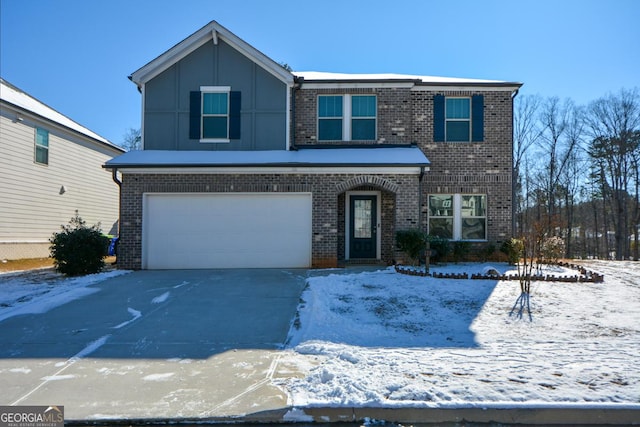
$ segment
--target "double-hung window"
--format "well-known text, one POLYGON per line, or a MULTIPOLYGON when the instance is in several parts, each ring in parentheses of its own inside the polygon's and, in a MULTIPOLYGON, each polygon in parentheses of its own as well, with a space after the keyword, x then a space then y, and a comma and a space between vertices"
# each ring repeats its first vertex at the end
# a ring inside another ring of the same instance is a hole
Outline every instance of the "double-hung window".
POLYGON ((446 98, 445 119, 445 134, 446 141, 455 142, 466 142, 470 141, 470 129, 471 121, 470 104, 471 106, 470 98, 446 98))
POLYGON ((486 195, 446 194, 437 194, 433 195, 429 195, 429 233, 436 236, 453 240, 486 240, 486 226, 487 218, 486 195))
POLYGON ((318 96, 318 140, 343 140, 343 96, 330 96, 318 96))
POLYGON ((437 94, 433 100, 433 109, 434 113, 433 120, 433 136, 434 142, 480 142, 484 141, 484 96, 480 94, 464 97, 457 96, 453 97, 437 94))
POLYGON ((36 128, 35 131, 35 139, 34 158, 35 162, 39 164, 48 165, 49 151, 49 133, 46 129, 36 128))
POLYGON ((227 140, 229 137, 228 133, 229 125, 229 94, 230 88, 226 87, 204 87, 202 91, 202 95, 201 100, 202 104, 201 129, 202 140, 227 140))
POLYGON ((227 86, 202 86, 199 91, 191 92, 190 105, 190 120, 189 131, 190 139, 196 139, 202 142, 229 142, 234 139, 240 139, 241 97, 239 92, 233 91, 227 86))
POLYGON ((318 141, 367 141, 376 139, 377 105, 376 95, 322 95, 318 96, 318 141))

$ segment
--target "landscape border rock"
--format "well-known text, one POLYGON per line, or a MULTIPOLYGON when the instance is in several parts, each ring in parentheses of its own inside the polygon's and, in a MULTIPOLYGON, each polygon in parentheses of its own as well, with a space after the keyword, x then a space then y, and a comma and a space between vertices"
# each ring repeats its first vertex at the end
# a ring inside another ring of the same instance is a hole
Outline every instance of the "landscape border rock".
MULTIPOLYGON (((445 279, 497 280, 515 281, 520 280, 520 276, 516 274, 503 275, 472 273, 470 276, 467 272, 459 273, 445 273, 435 272, 427 273, 423 267, 420 271, 415 267, 396 265, 394 267, 397 273, 414 276, 426 277, 428 276, 436 278, 445 279)), ((604 275, 587 269, 580 265, 564 262, 556 262, 554 263, 544 263, 547 265, 555 265, 573 269, 579 271, 580 275, 568 276, 544 275, 536 275, 526 276, 532 281, 541 281, 567 283, 604 283, 604 275)))

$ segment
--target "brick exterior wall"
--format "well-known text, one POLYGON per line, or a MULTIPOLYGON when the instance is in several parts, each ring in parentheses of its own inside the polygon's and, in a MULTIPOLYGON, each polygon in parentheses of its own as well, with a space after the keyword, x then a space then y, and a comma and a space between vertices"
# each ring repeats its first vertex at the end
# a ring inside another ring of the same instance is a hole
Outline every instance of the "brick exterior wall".
POLYGON ((143 193, 170 193, 267 192, 307 192, 312 194, 312 267, 335 267, 344 257, 344 200, 347 191, 375 190, 381 192, 383 234, 381 259, 390 264, 396 256, 393 238, 396 229, 412 228, 419 225, 419 205, 417 196, 419 184, 417 175, 373 175, 339 174, 156 174, 130 174, 125 172, 122 181, 120 239, 118 258, 118 267, 126 269, 140 269, 142 265, 142 239, 143 193))
POLYGON ((320 89, 299 89, 294 92, 295 100, 295 106, 294 145, 304 146, 318 144, 339 145, 345 143, 338 141, 317 141, 317 117, 318 95, 339 95, 343 94, 364 95, 376 95, 378 112, 377 123, 377 139, 373 141, 349 141, 348 144, 370 144, 374 143, 387 144, 410 144, 416 141, 411 133, 412 109, 411 92, 409 88, 361 88, 348 90, 320 89))
POLYGON ((487 196, 487 237, 490 242, 499 243, 512 234, 512 129, 513 123, 511 90, 477 90, 459 91, 426 90, 420 87, 413 88, 304 89, 304 85, 295 92, 295 112, 294 143, 301 147, 319 144, 350 144, 358 143, 417 144, 431 162, 430 169, 425 175, 421 187, 421 211, 420 228, 427 230, 428 210, 427 202, 429 194, 479 194, 487 196), (317 96, 325 94, 376 94, 378 104, 378 139, 374 141, 348 142, 317 142, 317 96), (463 143, 433 142, 433 98, 438 94, 448 96, 469 97, 480 93, 484 98, 484 141, 463 143))

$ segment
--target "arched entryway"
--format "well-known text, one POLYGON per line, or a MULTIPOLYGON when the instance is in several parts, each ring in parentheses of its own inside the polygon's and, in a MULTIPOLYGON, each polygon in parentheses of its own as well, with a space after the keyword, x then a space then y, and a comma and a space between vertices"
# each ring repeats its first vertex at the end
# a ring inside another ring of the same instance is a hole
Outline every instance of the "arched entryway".
POLYGON ((356 178, 342 183, 339 189, 344 190, 338 194, 338 261, 345 264, 393 264, 393 251, 395 228, 396 191, 397 184, 379 177, 365 177, 356 178))

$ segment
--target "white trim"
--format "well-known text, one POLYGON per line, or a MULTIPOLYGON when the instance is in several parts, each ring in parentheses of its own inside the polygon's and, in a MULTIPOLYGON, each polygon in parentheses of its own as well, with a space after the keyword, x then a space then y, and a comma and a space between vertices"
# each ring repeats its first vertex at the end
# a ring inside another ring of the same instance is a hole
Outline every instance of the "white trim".
POLYGON ((396 82, 362 82, 340 83, 336 82, 320 83, 309 83, 303 82, 302 89, 366 89, 389 88, 412 88, 416 85, 411 82, 404 82, 400 83, 396 82))
POLYGON ((518 90, 520 86, 502 86, 498 87, 494 86, 463 86, 441 85, 416 85, 411 88, 411 91, 431 91, 454 92, 513 92, 518 90))
POLYGON ((242 175, 263 174, 365 174, 369 175, 382 174, 409 175, 418 175, 422 172, 420 167, 351 167, 347 166, 341 167, 304 167, 298 166, 266 167, 230 167, 165 167, 155 168, 151 167, 147 168, 118 168, 118 171, 124 175, 129 174, 138 174, 142 175, 153 174, 232 174, 242 175))
POLYGON ((199 48, 210 40, 215 44, 221 40, 275 77, 279 80, 288 84, 293 82, 293 75, 287 71, 274 61, 215 21, 211 21, 206 25, 131 74, 131 80, 139 86, 154 78, 199 48))
POLYGON ((341 118, 342 122, 342 137, 341 141, 349 142, 354 141, 352 135, 352 125, 353 121, 352 108, 352 101, 353 97, 368 96, 374 97, 376 106, 375 116, 371 117, 360 117, 355 119, 371 119, 375 120, 374 137, 371 141, 377 140, 378 118, 378 105, 377 94, 352 94, 338 93, 334 94, 318 94, 316 100, 316 133, 318 141, 334 141, 330 140, 319 139, 320 120, 324 119, 329 120, 338 118, 336 117, 325 117, 321 118, 319 115, 319 101, 321 97, 336 96, 342 97, 342 107, 343 109, 341 118))
POLYGON ((231 86, 200 86, 200 92, 215 93, 227 93, 231 91, 231 86))
POLYGON ((381 192, 377 191, 347 191, 345 194, 345 260, 350 260, 350 225, 351 221, 350 202, 351 196, 368 196, 372 195, 376 196, 376 255, 374 259, 378 260, 381 259, 381 237, 382 233, 381 220, 381 192))
POLYGON ((286 107, 285 114, 286 118, 285 119, 285 150, 290 151, 291 127, 291 98, 296 95, 292 92, 293 84, 286 84, 286 107))
POLYGON ((141 94, 142 103, 141 114, 141 150, 145 150, 145 110, 146 104, 145 106, 146 100, 146 85, 142 84, 140 88, 141 94))

